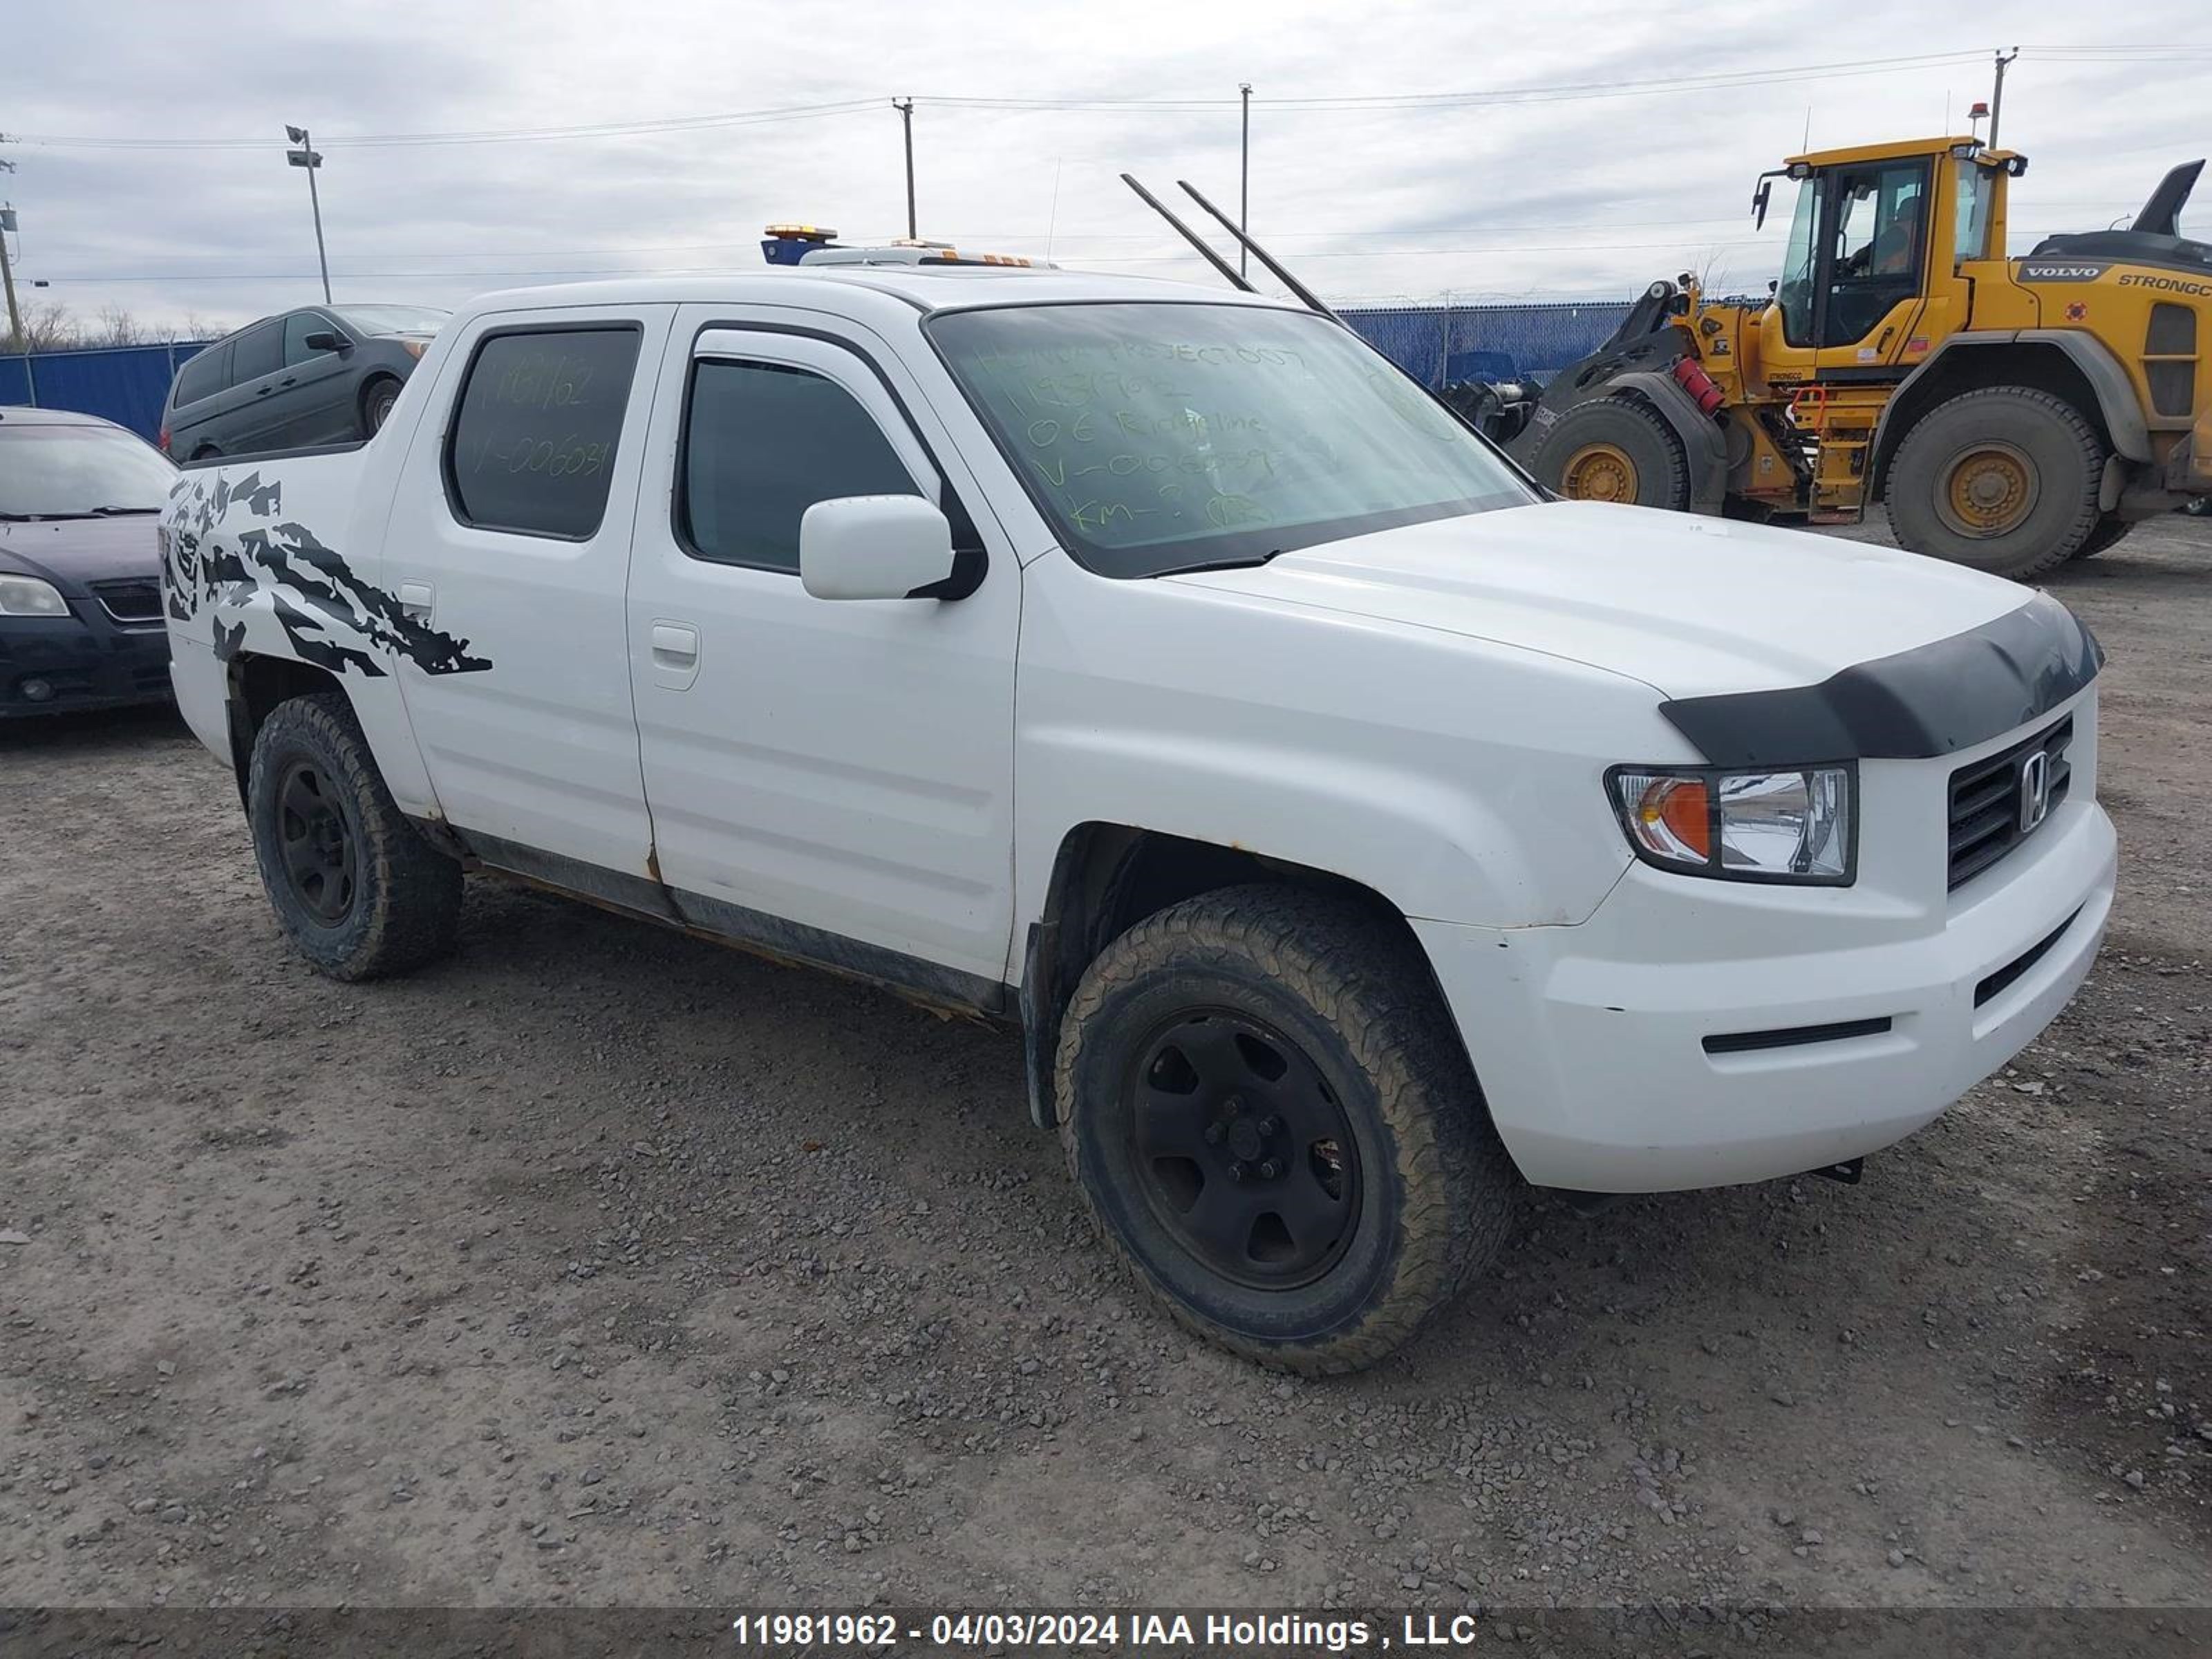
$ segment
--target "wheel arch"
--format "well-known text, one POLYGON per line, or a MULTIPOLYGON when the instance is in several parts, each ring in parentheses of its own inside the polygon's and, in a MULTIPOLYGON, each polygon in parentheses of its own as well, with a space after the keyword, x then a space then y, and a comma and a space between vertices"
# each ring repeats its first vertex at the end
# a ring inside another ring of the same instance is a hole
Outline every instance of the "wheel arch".
POLYGON ((2100 341, 2076 330, 2033 330, 2014 331, 1972 331, 1952 335, 1902 381, 1877 422, 1869 499, 1885 499, 1892 463, 1914 424, 1935 408, 1957 395, 1995 386, 2017 385, 2063 398, 2078 409, 2096 429, 2109 452, 2136 464, 2149 462, 2151 449, 2147 425, 2124 366, 2100 341))
MULTIPOLYGON (((1071 826, 1059 842, 1039 916, 1029 924, 1018 998, 1031 1121, 1042 1129, 1056 1127, 1051 1079, 1061 1015, 1088 965, 1107 945, 1146 918, 1201 893, 1259 882, 1352 896, 1401 930, 1425 967, 1428 956, 1400 909, 1381 892, 1362 882, 1317 867, 1247 848, 1124 824, 1092 821, 1071 826)), ((1430 966, 1431 982, 1442 1003, 1443 992, 1430 966)))
POLYGON ((343 681, 328 671, 292 659, 264 653, 240 652, 226 663, 226 701, 233 767, 241 805, 246 800, 252 750, 261 726, 276 707, 295 698, 331 692, 345 695, 343 681))

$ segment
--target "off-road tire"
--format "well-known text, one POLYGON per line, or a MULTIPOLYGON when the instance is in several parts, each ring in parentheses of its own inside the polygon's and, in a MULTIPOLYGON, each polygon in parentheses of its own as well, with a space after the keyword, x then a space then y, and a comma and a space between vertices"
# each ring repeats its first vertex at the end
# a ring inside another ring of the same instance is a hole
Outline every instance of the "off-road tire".
POLYGON ((1467 1054, 1418 947, 1399 921, 1354 899, 1274 885, 1245 885, 1204 894, 1148 917, 1108 945, 1087 969, 1061 1021, 1054 1082, 1064 1152, 1099 1231, 1141 1285, 1191 1332, 1268 1368, 1312 1375, 1349 1371, 1372 1364, 1401 1346, 1494 1255, 1511 1224, 1522 1184, 1491 1123, 1467 1054), (1103 1127, 1119 1121, 1111 1098, 1139 1060, 1145 1033, 1160 1019, 1196 1006, 1261 1019, 1301 1046, 1335 1097, 1358 1145, 1361 1207, 1344 1253, 1316 1282, 1291 1290, 1254 1290, 1224 1279, 1160 1225, 1142 1192, 1109 1177, 1103 1127))
POLYGON ((1903 547, 2019 581, 2031 580, 2059 567, 2088 542, 2100 522, 2100 488, 2107 456, 2105 443, 2081 410, 2060 396, 2022 386, 1997 386, 1967 392, 1939 404, 1917 421, 1905 437, 1890 467, 1886 491, 1890 522, 1903 547), (2034 472, 2035 500, 2017 525, 1998 534, 1965 535, 1945 522, 1938 508, 1953 464, 1979 444, 2002 443, 2025 457, 2034 472))
POLYGON ((1531 456, 1530 470, 1538 481, 1556 493, 1567 495, 1566 477, 1570 459, 1590 446, 1602 443, 1617 448, 1634 466, 1636 477, 1632 504, 1672 510, 1686 510, 1692 495, 1689 470, 1681 443, 1663 416, 1640 398, 1611 395, 1571 409, 1543 432, 1531 456))
POLYGON ((400 392, 401 382, 387 376, 369 380, 362 395, 362 421, 363 439, 373 437, 380 428, 389 416, 400 392))
POLYGON ((2136 526, 2136 521, 2121 520, 2113 515, 2102 520, 2086 541, 2070 556, 2072 561, 2081 561, 2095 556, 2124 538, 2136 526))
POLYGON ((459 864, 431 844, 398 809, 343 695, 327 693, 291 699, 270 711, 256 736, 250 763, 246 807, 259 874, 281 927, 295 950, 317 970, 334 979, 351 981, 404 974, 441 957, 453 950, 462 899, 463 873, 459 864), (353 842, 355 870, 351 907, 336 924, 323 921, 295 888, 282 852, 278 790, 293 766, 302 760, 313 767, 353 842))

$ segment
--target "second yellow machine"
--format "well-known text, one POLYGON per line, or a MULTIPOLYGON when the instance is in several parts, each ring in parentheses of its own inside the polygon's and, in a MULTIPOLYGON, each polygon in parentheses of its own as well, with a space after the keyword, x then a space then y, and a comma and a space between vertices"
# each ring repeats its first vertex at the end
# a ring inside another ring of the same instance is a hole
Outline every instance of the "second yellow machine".
POLYGON ((2204 163, 2173 168, 2129 228, 2051 236, 2023 258, 2005 256, 2008 183, 2025 171, 2026 157, 1954 136, 1805 154, 1758 181, 1753 208, 1762 222, 1776 178, 1799 186, 1784 270, 1769 301, 1708 301, 1692 278, 1653 284, 1602 348, 1557 377, 1532 404, 1485 410, 1486 421, 1544 483, 1566 495, 1750 516, 1806 514, 1817 521, 1848 520, 1880 499, 1907 548, 2022 580, 2110 546, 2136 521, 2212 493, 2212 386, 2202 344, 2212 332, 2212 246, 2182 236, 2178 216, 2204 163))

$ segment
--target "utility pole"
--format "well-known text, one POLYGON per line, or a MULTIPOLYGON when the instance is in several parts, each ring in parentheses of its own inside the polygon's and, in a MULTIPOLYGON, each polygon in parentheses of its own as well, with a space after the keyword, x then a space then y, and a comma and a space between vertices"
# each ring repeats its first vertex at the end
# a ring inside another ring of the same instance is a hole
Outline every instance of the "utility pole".
POLYGON ((913 121, 914 99, 908 97, 892 100, 893 107, 902 113, 903 126, 907 214, 907 236, 909 240, 918 240, 913 139, 913 121))
POLYGON ((1990 122, 1988 147, 1991 149, 1997 148, 2006 67, 2019 56, 2019 49, 2016 46, 2008 53, 2001 52, 1995 54, 1995 82, 1990 107, 1990 122))
POLYGON ((287 152, 288 165, 307 170, 323 294, 325 304, 332 302, 316 180, 316 175, 324 158, 313 149, 309 131, 304 127, 287 125, 286 131, 295 148, 287 152))
MULTIPOLYGON (((7 234, 15 229, 15 214, 11 205, 0 205, 0 285, 4 287, 9 331, 9 340, 11 349, 19 352, 27 351, 27 341, 24 335, 6 240, 7 234)), ((0 172, 15 172, 15 162, 0 158, 0 172)), ((0 143, 8 142, 5 134, 0 134, 0 143)))
MULTIPOLYGON (((1246 82, 1239 85, 1242 104, 1242 137, 1240 150, 1240 222, 1249 234, 1249 192, 1251 83, 1246 82)), ((1241 242, 1239 247, 1239 275, 1248 275, 1248 256, 1241 242)))

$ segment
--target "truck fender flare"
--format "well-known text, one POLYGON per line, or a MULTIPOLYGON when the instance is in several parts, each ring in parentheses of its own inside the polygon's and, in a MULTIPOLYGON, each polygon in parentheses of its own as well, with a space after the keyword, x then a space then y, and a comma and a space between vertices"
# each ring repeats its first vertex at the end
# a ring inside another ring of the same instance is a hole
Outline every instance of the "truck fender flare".
POLYGON ((1655 408, 1682 442, 1690 478, 1692 512, 1718 514, 1724 501, 1728 475, 1727 445, 1723 428, 1698 410, 1696 403, 1670 374, 1639 370, 1619 374, 1607 383, 1607 392, 1631 391, 1655 408))
POLYGON ((1949 354, 2014 346, 2051 347, 2061 352, 2082 374, 2090 387, 2116 453, 2131 463, 2146 464, 2153 458, 2148 430, 2131 381, 2121 362, 2100 340, 2075 330, 2029 329, 2016 331, 1968 331, 1950 335, 1899 383, 1877 422, 1872 450, 1878 487, 1886 487, 1888 465, 1911 422, 1894 424, 1900 407, 1918 412, 1916 388, 1925 393, 1940 363, 1947 370, 1957 362, 1949 354))

